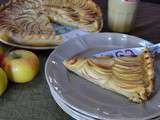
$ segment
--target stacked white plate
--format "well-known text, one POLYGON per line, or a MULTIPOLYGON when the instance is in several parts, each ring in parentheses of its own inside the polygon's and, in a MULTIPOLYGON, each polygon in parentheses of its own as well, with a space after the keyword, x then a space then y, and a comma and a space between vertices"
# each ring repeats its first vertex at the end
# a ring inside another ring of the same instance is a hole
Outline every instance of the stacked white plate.
POLYGON ((50 87, 50 90, 53 97, 56 102, 63 110, 64 111, 71 116, 77 120, 97 120, 93 118, 86 115, 81 114, 83 113, 78 112, 70 107, 71 106, 66 105, 62 98, 60 97, 52 87, 50 87))
POLYGON ((52 96, 60 107, 67 113, 74 118, 78 120, 107 120, 111 119, 124 120, 144 120, 154 118, 160 115, 160 92, 159 88, 160 84, 160 74, 158 74, 159 70, 159 59, 157 62, 157 68, 155 92, 151 99, 146 102, 142 104, 138 104, 130 102, 127 98, 115 93, 108 90, 103 89, 96 85, 91 83, 75 74, 69 71, 64 67, 63 62, 64 60, 69 58, 78 53, 80 53, 86 56, 90 56, 100 51, 107 50, 115 49, 117 48, 145 46, 152 45, 152 44, 140 38, 123 34, 113 33, 97 33, 95 34, 89 35, 70 40, 58 47, 53 51, 46 62, 45 71, 46 78, 51 91, 52 96))

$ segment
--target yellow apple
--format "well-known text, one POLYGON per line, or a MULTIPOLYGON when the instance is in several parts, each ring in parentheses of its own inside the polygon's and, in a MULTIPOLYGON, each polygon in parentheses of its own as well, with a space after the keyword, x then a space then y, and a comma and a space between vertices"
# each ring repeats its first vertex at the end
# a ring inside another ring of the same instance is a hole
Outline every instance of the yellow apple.
POLYGON ((3 94, 7 87, 8 83, 8 81, 7 76, 5 72, 1 67, 0 70, 0 96, 3 94))
POLYGON ((9 80, 13 81, 17 83, 23 83, 31 81, 37 74, 39 70, 39 60, 37 56, 37 55, 30 51, 26 50, 14 50, 10 52, 6 55, 6 56, 3 61, 3 65, 2 65, 7 74, 7 75, 9 79, 9 80))

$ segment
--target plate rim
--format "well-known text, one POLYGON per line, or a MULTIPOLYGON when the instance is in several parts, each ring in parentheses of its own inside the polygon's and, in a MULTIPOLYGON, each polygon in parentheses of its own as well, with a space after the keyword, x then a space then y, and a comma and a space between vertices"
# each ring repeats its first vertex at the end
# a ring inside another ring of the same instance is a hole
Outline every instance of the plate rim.
POLYGON ((6 45, 14 47, 27 49, 38 50, 49 50, 54 49, 58 46, 35 46, 23 45, 16 43, 15 43, 10 40, 8 41, 9 40, 4 40, 0 38, 0 42, 6 45), (10 41, 10 42, 9 43, 9 41, 10 41))
MULTIPOLYGON (((55 101, 61 108, 61 109, 65 110, 63 111, 65 112, 69 115, 77 120, 83 120, 76 117, 88 117, 87 120, 90 120, 88 119, 92 120, 96 119, 91 117, 92 116, 86 116, 77 111, 76 111, 66 104, 65 103, 64 101, 56 92, 50 85, 49 88, 50 92, 51 90, 51 95, 52 95, 55 101), (72 113, 66 110, 65 108, 66 108, 71 111, 72 111, 72 113)), ((48 85, 49 83, 49 81, 47 80, 48 85)), ((87 119, 82 119, 85 120, 87 119)))

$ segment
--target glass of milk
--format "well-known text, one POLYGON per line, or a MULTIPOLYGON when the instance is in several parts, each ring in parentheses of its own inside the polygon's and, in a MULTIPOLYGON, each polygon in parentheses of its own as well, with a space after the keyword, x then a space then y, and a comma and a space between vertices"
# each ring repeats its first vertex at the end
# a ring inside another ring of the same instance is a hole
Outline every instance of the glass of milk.
POLYGON ((118 32, 122 32, 126 33, 130 31, 132 29, 132 25, 134 20, 135 13, 137 8, 138 2, 138 0, 108 0, 108 22, 109 28, 113 31, 118 32))

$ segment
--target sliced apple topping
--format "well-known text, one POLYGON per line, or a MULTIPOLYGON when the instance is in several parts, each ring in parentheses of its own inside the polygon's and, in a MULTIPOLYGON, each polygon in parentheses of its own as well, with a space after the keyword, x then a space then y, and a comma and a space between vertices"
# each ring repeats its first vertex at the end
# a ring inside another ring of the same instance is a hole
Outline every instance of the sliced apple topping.
POLYGON ((100 9, 98 5, 97 5, 91 0, 58 0, 60 1, 54 0, 44 0, 46 1, 42 2, 42 5, 45 10, 50 17, 50 18, 59 23, 72 26, 83 29, 83 30, 92 31, 98 31, 101 29, 102 25, 102 14, 100 9))

